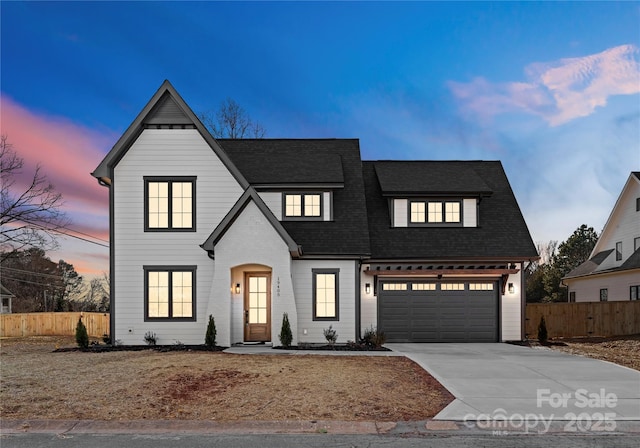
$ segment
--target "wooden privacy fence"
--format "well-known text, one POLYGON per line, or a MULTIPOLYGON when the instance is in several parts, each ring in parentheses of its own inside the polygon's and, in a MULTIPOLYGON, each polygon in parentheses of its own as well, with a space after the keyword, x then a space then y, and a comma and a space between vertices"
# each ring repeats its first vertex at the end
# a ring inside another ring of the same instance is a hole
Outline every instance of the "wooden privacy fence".
POLYGON ((537 339, 538 327, 541 317, 544 316, 549 337, 578 337, 599 336, 606 337, 611 336, 640 334, 640 301, 613 301, 609 302, 557 303, 541 304, 526 304, 526 337, 532 339, 537 339))
POLYGON ((0 337, 17 337, 54 335, 65 336, 74 336, 77 323, 81 315, 82 320, 87 329, 88 335, 92 337, 102 337, 105 333, 109 335, 109 329, 110 315, 106 313, 70 312, 44 312, 40 313, 0 314, 0 337))

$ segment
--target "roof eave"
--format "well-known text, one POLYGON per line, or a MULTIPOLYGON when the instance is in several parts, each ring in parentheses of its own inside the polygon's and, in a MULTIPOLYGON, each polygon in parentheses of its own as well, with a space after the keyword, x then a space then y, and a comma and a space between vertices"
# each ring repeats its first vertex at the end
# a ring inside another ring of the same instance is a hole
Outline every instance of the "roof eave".
POLYGON ((491 191, 454 191, 456 192, 448 191, 383 191, 381 196, 388 197, 480 197, 490 197, 494 193, 491 191))

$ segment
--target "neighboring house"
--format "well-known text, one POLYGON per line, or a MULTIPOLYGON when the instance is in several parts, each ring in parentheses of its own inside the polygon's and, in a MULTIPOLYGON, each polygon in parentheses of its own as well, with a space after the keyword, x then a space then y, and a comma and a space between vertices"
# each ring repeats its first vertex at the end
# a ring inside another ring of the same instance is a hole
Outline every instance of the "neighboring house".
POLYGON ((622 191, 588 260, 567 274, 563 279, 563 284, 568 287, 569 302, 576 302, 640 300, 640 172, 631 172, 629 177, 622 191))
POLYGON ((10 314, 12 311, 12 299, 16 296, 12 293, 5 287, 0 283, 0 314, 10 314))
POLYGON ((357 139, 299 139, 215 140, 167 80, 92 174, 110 190, 111 338, 126 344, 140 344, 147 330, 156 333, 159 344, 203 344, 209 314, 215 317, 218 345, 252 342, 271 342, 277 346, 283 313, 288 313, 295 342, 326 342, 322 331, 331 325, 337 332, 339 341, 355 340, 371 325, 386 332, 388 341, 494 341, 523 339, 524 290, 523 271, 527 263, 539 257, 500 162, 362 161, 357 139))

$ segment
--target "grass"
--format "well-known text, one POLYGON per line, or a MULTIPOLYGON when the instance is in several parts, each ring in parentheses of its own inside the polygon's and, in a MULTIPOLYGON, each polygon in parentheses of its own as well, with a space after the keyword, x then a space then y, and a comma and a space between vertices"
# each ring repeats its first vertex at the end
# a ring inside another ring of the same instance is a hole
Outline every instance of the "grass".
POLYGON ((246 420, 371 420, 382 421, 423 420, 434 416, 453 399, 452 395, 415 363, 402 357, 264 355, 260 356, 236 355, 214 352, 160 352, 149 350, 134 352, 121 351, 101 353, 71 352, 53 353, 53 348, 74 345, 73 338, 38 337, 0 340, 1 369, 0 398, 0 413, 4 419, 93 419, 97 420, 156 419, 201 419, 223 421, 246 420))

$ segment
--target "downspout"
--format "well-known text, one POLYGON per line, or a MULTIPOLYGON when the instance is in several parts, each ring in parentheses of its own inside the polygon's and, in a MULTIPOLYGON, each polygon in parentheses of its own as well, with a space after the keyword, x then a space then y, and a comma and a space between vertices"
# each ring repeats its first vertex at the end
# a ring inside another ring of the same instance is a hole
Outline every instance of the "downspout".
POLYGON ((356 262, 356 268, 357 268, 355 277, 356 287, 356 304, 355 311, 356 315, 355 328, 355 340, 356 344, 360 339, 361 335, 361 303, 362 299, 361 288, 361 276, 362 256, 356 262))
POLYGON ((109 314, 110 318, 109 323, 109 329, 110 345, 115 345, 116 338, 115 329, 115 275, 114 226, 114 198, 113 185, 114 183, 113 168, 110 168, 110 175, 111 183, 107 183, 103 178, 97 178, 99 185, 107 187, 109 191, 109 286, 110 290, 109 299, 109 314))
POLYGON ((526 340, 526 283, 527 281, 526 274, 534 261, 530 260, 526 267, 524 267, 524 261, 522 262, 523 268, 521 274, 521 299, 522 303, 521 308, 521 340, 526 340))

